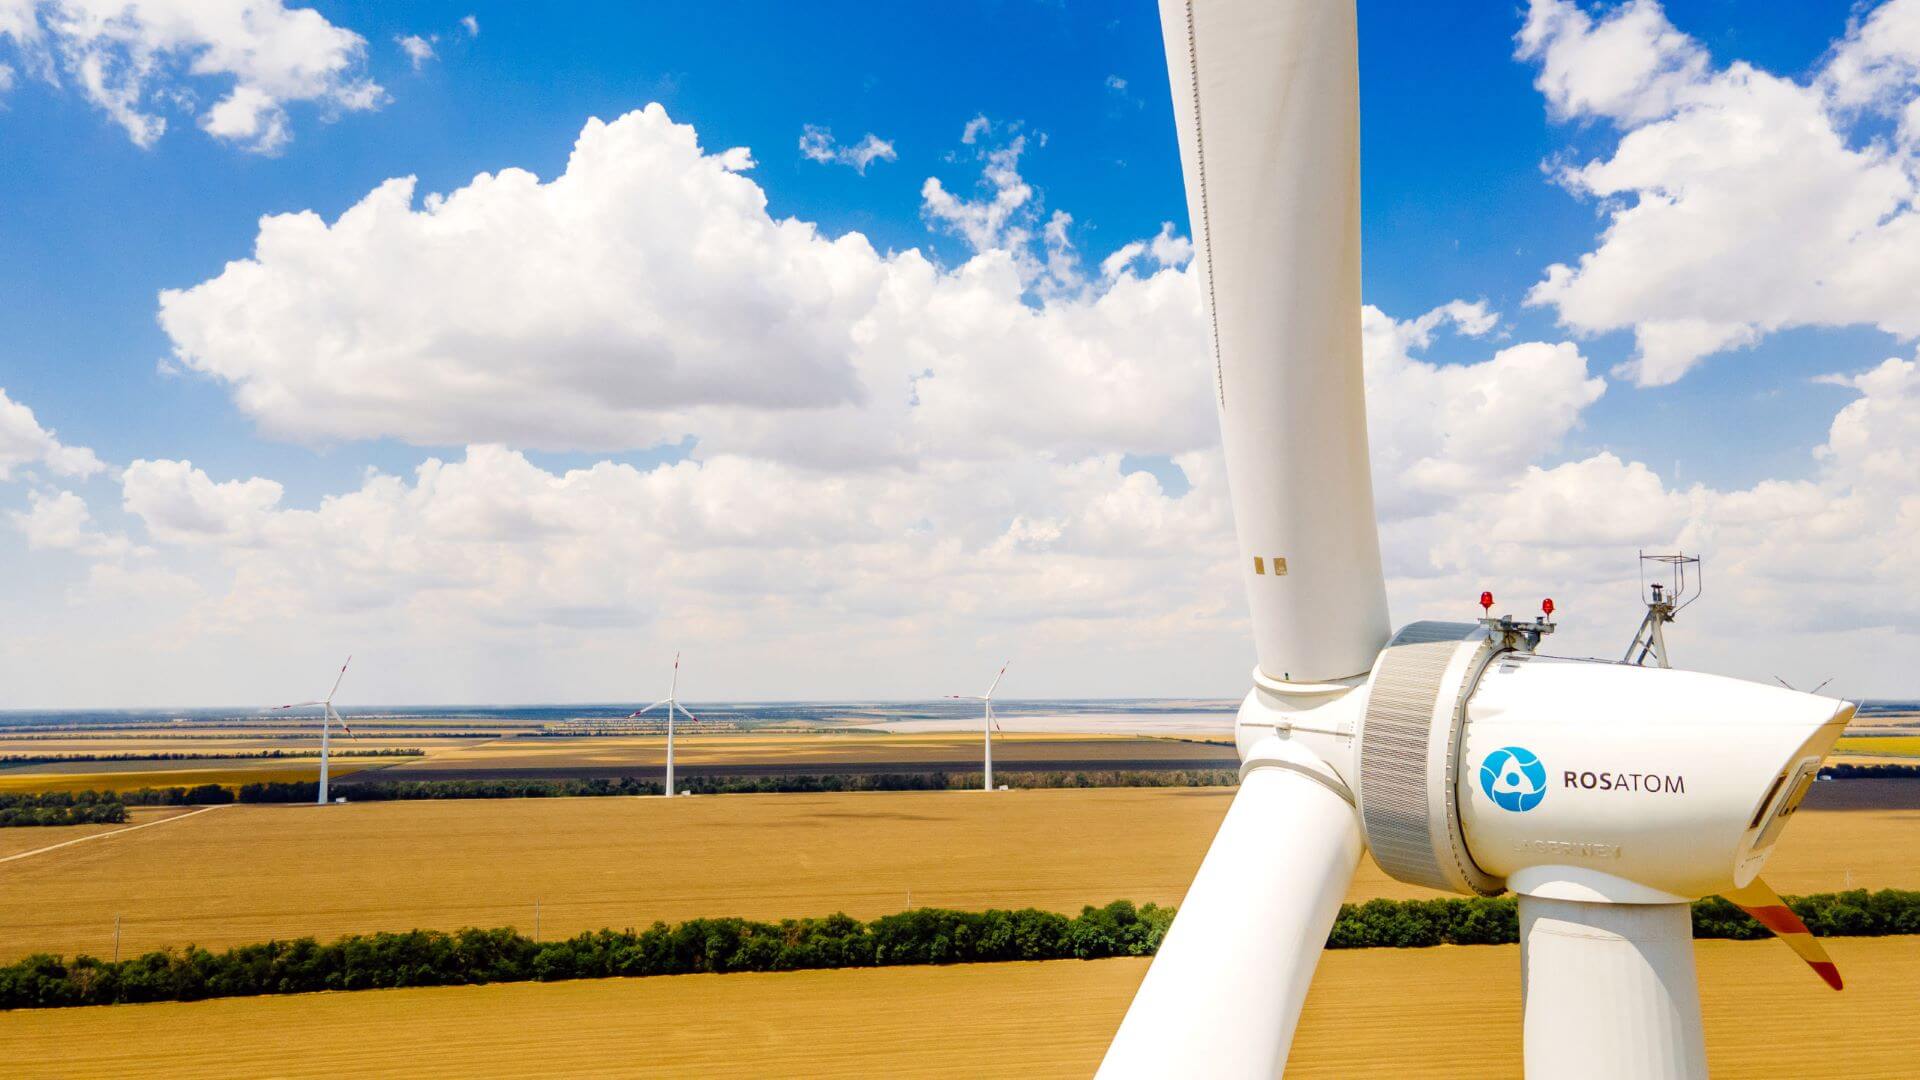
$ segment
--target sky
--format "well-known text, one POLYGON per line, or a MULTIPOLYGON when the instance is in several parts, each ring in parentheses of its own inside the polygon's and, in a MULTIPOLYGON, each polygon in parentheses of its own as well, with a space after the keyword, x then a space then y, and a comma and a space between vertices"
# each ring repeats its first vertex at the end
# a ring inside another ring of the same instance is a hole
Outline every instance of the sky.
MULTIPOLYGON (((355 701, 400 704, 650 699, 679 649, 690 699, 916 698, 976 690, 1011 655, 1007 696, 1239 696, 1252 666, 1157 16, 1153 3, 1006 0, 938 5, 719 3, 704 5, 314 4, 267 0, 0 0, 0 709, 245 704, 307 695, 351 652, 355 701)), ((1554 597, 1562 652, 1617 655, 1639 621, 1637 551, 1682 549, 1705 556, 1706 593, 1668 637, 1680 665, 1870 697, 1920 697, 1920 0, 1762 4, 1747 0, 1394 4, 1360 0, 1365 341, 1375 485, 1395 620, 1469 616, 1483 587, 1521 615, 1554 597)))

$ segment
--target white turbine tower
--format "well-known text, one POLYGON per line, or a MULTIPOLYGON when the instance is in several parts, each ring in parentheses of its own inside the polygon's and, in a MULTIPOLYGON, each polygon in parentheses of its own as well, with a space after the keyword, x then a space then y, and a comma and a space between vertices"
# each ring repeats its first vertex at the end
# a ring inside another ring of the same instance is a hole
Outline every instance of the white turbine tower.
POLYGON ((1548 658, 1533 651, 1550 622, 1417 623, 1390 633, 1371 491, 1361 361, 1358 68, 1355 0, 1161 0, 1161 12, 1235 518, 1259 666, 1235 724, 1243 783, 1100 1069, 1103 1076, 1273 1077, 1281 1073, 1316 964, 1363 850, 1395 878, 1463 894, 1519 894, 1525 1069, 1536 1077, 1700 1077, 1706 1072, 1688 903, 1715 892, 1746 908, 1838 987, 1838 975, 1804 927, 1756 875, 1854 709, 1850 703, 1696 672, 1548 658))
POLYGON ((629 718, 637 718, 661 706, 666 706, 667 738, 664 794, 669 797, 675 795, 674 750, 675 728, 674 714, 676 710, 690 720, 697 722, 697 718, 677 702, 677 679, 681 655, 676 651, 669 695, 665 698, 630 714, 629 718))
POLYGON ((318 783, 317 802, 322 805, 328 804, 329 798, 330 728, 333 722, 338 721, 346 733, 351 737, 352 731, 334 709, 331 703, 340 686, 351 660, 351 655, 343 664, 332 687, 323 699, 290 704, 277 707, 276 711, 317 706, 322 708, 321 748, 318 783))
POLYGON ((996 675, 985 694, 976 696, 962 695, 946 695, 950 700, 973 700, 982 702, 984 707, 983 722, 984 754, 983 759, 983 790, 994 791, 992 759, 992 732, 999 729, 993 715, 993 695, 1011 662, 1009 659, 996 675))

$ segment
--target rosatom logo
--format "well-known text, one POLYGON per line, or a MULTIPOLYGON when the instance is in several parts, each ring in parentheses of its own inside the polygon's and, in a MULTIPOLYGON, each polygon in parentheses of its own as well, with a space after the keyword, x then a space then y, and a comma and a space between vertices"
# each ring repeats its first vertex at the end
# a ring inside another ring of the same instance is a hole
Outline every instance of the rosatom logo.
POLYGON ((1502 809, 1518 812, 1530 811, 1543 800, 1546 788, 1546 769, 1531 751, 1518 747, 1506 747, 1493 752, 1484 759, 1479 771, 1480 785, 1487 796, 1502 809))

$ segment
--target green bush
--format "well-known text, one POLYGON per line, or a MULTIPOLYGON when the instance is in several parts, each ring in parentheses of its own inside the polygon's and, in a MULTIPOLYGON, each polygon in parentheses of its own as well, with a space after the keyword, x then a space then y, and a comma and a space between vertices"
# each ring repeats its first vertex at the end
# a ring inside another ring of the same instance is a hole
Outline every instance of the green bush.
POLYGON ((127 820, 126 805, 112 793, 84 791, 75 793, 60 792, 23 794, 0 794, 0 827, 43 826, 108 823, 121 823, 127 820))

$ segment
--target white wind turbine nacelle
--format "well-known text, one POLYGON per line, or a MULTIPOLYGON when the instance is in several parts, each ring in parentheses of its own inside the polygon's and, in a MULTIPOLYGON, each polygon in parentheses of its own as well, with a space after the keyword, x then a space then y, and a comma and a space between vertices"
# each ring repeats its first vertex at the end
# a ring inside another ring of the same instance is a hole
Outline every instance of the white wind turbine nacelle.
POLYGON ((1199 273, 1210 316, 1216 391, 1259 666, 1236 723, 1242 785, 1100 1069, 1103 1076, 1273 1077, 1282 1071, 1314 969, 1363 850, 1400 880, 1466 894, 1520 893, 1526 1067, 1535 1076, 1704 1076, 1705 1067, 1687 902, 1717 892, 1756 915, 1837 987, 1839 978, 1813 938, 1756 875, 1854 709, 1850 703, 1699 673, 1559 660, 1532 653, 1545 622, 1416 623, 1390 637, 1368 467, 1360 338, 1358 57, 1355 0, 1161 0, 1161 12, 1199 273))

